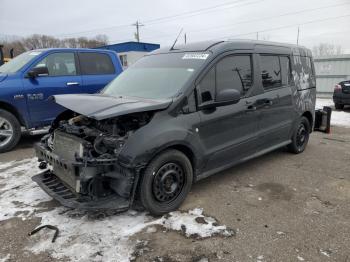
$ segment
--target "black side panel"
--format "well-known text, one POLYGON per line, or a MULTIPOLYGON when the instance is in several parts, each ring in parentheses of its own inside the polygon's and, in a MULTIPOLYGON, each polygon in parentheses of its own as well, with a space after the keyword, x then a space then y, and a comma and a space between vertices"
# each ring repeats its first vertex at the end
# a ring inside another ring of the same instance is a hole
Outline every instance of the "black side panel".
POLYGON ((313 62, 312 58, 298 55, 292 55, 292 69, 293 79, 295 84, 295 88, 293 90, 293 97, 295 106, 297 111, 300 115, 307 111, 311 113, 314 120, 315 109, 316 95, 316 82, 314 70, 313 62))

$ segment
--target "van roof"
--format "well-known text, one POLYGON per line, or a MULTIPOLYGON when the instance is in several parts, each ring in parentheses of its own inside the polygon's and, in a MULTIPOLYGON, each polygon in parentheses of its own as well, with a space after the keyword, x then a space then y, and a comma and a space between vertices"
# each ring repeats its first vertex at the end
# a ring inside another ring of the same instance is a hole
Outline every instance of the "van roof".
POLYGON ((236 49, 245 50, 243 49, 252 50, 257 46, 264 47, 272 47, 272 49, 280 48, 289 49, 291 53, 295 55, 308 56, 312 57, 311 51, 305 47, 293 44, 280 43, 267 41, 254 40, 238 39, 223 41, 208 41, 198 42, 187 44, 175 45, 174 49, 170 51, 170 47, 161 48, 154 51, 150 54, 168 53, 173 52, 202 52, 209 51, 214 53, 228 49, 236 49))

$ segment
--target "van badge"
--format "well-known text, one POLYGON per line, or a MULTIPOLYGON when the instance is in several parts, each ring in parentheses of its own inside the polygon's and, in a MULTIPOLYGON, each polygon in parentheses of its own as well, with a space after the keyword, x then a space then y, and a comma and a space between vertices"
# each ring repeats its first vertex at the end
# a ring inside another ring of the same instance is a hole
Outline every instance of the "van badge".
POLYGON ((28 101, 29 100, 43 100, 44 98, 44 97, 43 93, 39 93, 35 94, 27 94, 28 101))

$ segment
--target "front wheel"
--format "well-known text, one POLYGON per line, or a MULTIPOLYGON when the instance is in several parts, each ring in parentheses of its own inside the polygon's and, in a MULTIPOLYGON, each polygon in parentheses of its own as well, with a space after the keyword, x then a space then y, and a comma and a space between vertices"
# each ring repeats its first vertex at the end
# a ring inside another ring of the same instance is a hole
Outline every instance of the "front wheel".
POLYGON ((307 145, 309 138, 311 127, 309 121, 306 117, 301 117, 293 133, 292 137, 292 141, 288 146, 289 151, 296 154, 302 153, 305 149, 307 145))
POLYGON ((10 150, 14 147, 16 146, 20 139, 21 135, 21 127, 19 122, 15 116, 9 112, 4 110, 0 109, 0 153, 2 153, 10 150))
POLYGON ((167 150, 154 158, 150 163, 143 173, 139 189, 139 197, 143 206, 153 215, 161 215, 176 210, 184 200, 190 191, 193 179, 193 174, 191 162, 189 160, 183 153, 177 150, 167 150))

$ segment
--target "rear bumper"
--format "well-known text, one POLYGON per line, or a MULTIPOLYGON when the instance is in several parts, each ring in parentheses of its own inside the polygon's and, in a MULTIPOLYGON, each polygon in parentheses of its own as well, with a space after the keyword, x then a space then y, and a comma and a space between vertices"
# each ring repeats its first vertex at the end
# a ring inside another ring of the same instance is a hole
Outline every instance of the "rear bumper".
POLYGON ((338 104, 349 105, 350 105, 350 94, 346 94, 340 93, 342 94, 335 94, 333 95, 333 99, 334 103, 338 104))
POLYGON ((32 177, 32 180, 38 184, 46 193, 59 202, 64 206, 77 209, 94 211, 113 210, 118 212, 122 212, 128 210, 131 204, 131 200, 123 198, 117 195, 112 195, 104 198, 100 198, 96 200, 81 195, 74 192, 68 187, 56 176, 49 169, 32 177))

